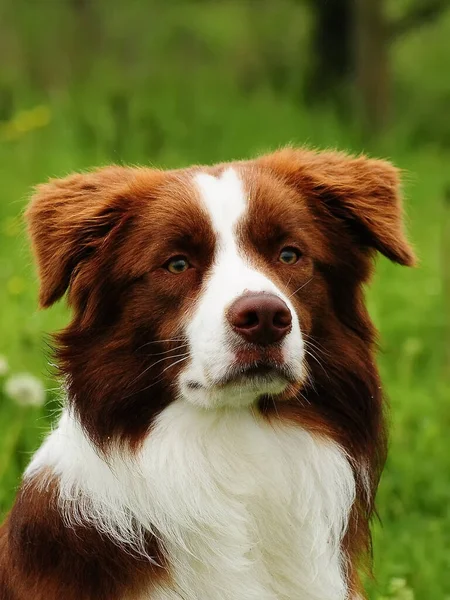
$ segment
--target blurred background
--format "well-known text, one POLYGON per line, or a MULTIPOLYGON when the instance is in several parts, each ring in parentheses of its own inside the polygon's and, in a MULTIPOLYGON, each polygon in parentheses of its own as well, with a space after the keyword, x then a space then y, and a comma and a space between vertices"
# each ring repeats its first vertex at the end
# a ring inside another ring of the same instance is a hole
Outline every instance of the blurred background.
POLYGON ((53 378, 48 334, 63 326, 69 316, 62 302, 45 313, 37 311, 37 284, 21 217, 32 186, 50 177, 63 176, 72 171, 114 162, 172 167, 246 157, 290 143, 339 148, 389 158, 403 169, 409 232, 421 261, 417 269, 401 269, 380 258, 376 278, 367 296, 372 316, 380 329, 380 366, 391 405, 391 452, 378 496, 380 522, 374 525, 375 582, 369 582, 371 600, 450 600, 450 269, 450 0, 122 0, 0 0, 0 517, 9 509, 24 466, 51 424, 58 406, 59 387, 53 378))

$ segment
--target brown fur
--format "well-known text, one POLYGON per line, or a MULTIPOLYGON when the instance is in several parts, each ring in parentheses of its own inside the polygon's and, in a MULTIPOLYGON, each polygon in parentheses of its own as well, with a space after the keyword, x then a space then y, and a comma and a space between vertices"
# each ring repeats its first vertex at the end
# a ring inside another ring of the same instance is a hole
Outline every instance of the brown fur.
MULTIPOLYGON (((41 490, 34 483, 24 486, 17 497, 15 505, 1 533, 0 544, 2 561, 0 565, 0 599, 5 600, 51 600, 55 599, 74 600, 112 600, 133 593, 137 593, 152 580, 160 580, 165 576, 163 568, 153 567, 143 559, 128 554, 94 529, 80 526, 68 528, 63 522, 56 506, 57 482, 50 479, 41 490)), ((164 558, 150 539, 148 549, 163 566, 164 558)))
MULTIPOLYGON (((73 405, 86 432, 102 452, 115 441, 136 447, 148 433, 154 418, 174 397, 173 383, 182 365, 170 366, 184 340, 183 327, 210 268, 215 250, 214 232, 198 203, 190 179, 194 169, 168 172, 111 167, 88 174, 76 175, 40 186, 26 214, 41 281, 40 304, 46 308, 66 293, 74 314, 70 325, 56 337, 58 363, 68 385, 68 401, 73 405), (173 280, 160 266, 175 254, 188 254, 194 267, 173 280)), ((277 400, 262 397, 259 407, 269 420, 284 419, 341 442, 353 460, 358 493, 344 545, 349 559, 349 584, 355 591, 361 589, 356 568, 365 562, 370 550, 369 520, 373 512, 375 494, 387 450, 381 386, 374 359, 376 334, 364 304, 363 285, 371 279, 373 254, 378 251, 399 264, 412 265, 415 259, 403 233, 397 170, 388 163, 331 152, 286 149, 252 161, 236 163, 249 197, 249 211, 239 230, 240 243, 253 262, 290 296, 299 316, 307 347, 308 381, 301 387, 295 384, 277 400), (303 254, 296 265, 287 267, 276 260, 280 249, 293 244, 303 254), (363 479, 361 466, 366 466, 370 490, 363 479)), ((12 513, 0 532, 0 600, 114 599, 166 574, 119 548, 90 528, 67 529, 53 503, 57 480, 41 491, 31 484, 21 489, 12 513)), ((165 556, 156 541, 149 538, 149 548, 162 563, 165 556)), ((202 169, 217 174, 224 165, 202 169)), ((251 360, 251 348, 242 351, 251 360)))

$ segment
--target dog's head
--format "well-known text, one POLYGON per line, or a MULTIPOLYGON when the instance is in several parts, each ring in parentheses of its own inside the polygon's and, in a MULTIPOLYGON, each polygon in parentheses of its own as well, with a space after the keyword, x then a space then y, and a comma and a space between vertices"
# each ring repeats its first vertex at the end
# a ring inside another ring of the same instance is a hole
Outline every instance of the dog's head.
POLYGON ((380 427, 379 385, 372 354, 374 333, 363 304, 362 286, 370 276, 373 255, 377 250, 399 264, 410 265, 415 261, 403 233, 397 171, 388 163, 331 152, 324 153, 287 149, 250 161, 172 171, 110 167, 41 185, 26 213, 41 280, 40 303, 46 308, 67 293, 74 320, 57 338, 59 361, 69 389, 69 398, 91 437, 101 446, 118 437, 136 443, 146 434, 155 415, 176 397, 207 409, 257 405, 263 411, 292 416, 332 434, 358 453, 380 427))

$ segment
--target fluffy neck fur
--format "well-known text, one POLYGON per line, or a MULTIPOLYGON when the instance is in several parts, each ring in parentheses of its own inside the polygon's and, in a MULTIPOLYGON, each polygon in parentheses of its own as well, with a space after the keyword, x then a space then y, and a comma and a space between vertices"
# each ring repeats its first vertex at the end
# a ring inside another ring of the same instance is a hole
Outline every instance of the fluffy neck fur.
POLYGON ((346 582, 346 559, 341 547, 355 493, 353 470, 343 450, 335 443, 314 435, 297 426, 269 422, 249 409, 207 411, 177 401, 161 412, 139 452, 134 455, 123 449, 111 450, 107 456, 99 455, 70 411, 63 412, 59 425, 36 454, 26 473, 27 480, 39 478, 44 486, 43 470, 58 478, 59 506, 67 525, 89 524, 107 535, 128 552, 146 555, 146 541, 149 531, 160 540, 170 571, 170 581, 140 597, 147 600, 167 600, 179 598, 186 600, 293 600, 343 600, 349 597, 346 582))

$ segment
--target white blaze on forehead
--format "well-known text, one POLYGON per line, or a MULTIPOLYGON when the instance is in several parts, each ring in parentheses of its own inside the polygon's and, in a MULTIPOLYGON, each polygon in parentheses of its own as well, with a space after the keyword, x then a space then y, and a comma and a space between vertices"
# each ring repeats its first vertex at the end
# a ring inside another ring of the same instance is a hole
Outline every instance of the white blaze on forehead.
POLYGON ((239 220, 243 215, 247 207, 247 201, 243 184, 234 168, 228 168, 218 178, 205 173, 201 173, 195 176, 195 182, 200 192, 202 202, 206 207, 212 223, 213 227, 219 238, 219 244, 226 242, 234 242, 234 233, 236 225, 239 220))
POLYGON ((232 168, 227 168, 220 176, 216 177, 203 173, 196 175, 195 182, 199 189, 201 201, 208 213, 213 229, 216 234, 216 253, 213 267, 209 275, 201 301, 206 307, 204 313, 208 313, 210 318, 215 311, 223 321, 225 311, 237 297, 246 292, 270 292, 278 294, 278 289, 270 279, 263 273, 253 268, 245 249, 240 247, 238 237, 238 224, 244 219, 247 208, 247 198, 243 183, 237 171, 232 168))
POLYGON ((237 171, 230 167, 217 177, 204 173, 200 173, 195 176, 194 180, 200 192, 200 198, 202 205, 206 209, 216 236, 216 253, 213 268, 208 279, 208 284, 203 296, 203 302, 207 296, 216 295, 220 289, 218 300, 218 308, 224 309, 224 302, 229 305, 239 295, 247 291, 278 293, 278 289, 268 277, 253 268, 244 249, 239 247, 238 240, 238 223, 244 219, 247 208, 247 197, 243 183, 237 171))

